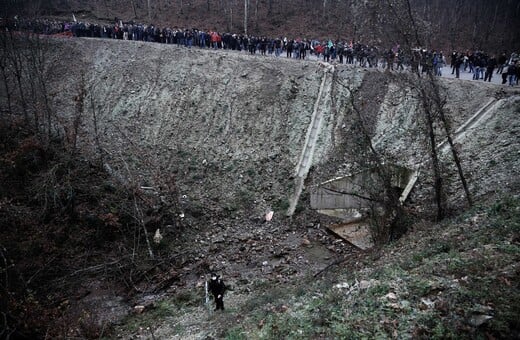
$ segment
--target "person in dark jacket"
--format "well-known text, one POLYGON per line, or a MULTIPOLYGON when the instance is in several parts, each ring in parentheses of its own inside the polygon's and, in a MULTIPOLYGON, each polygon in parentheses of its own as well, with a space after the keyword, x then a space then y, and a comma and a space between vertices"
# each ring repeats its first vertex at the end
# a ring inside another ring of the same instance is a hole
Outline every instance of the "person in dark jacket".
POLYGON ((455 69, 454 69, 456 74, 456 78, 460 78, 460 68, 463 63, 463 57, 464 56, 460 55, 455 59, 454 65, 455 69))
POLYGON ((507 76, 508 74, 509 82, 509 86, 514 86, 516 82, 516 68, 514 64, 515 63, 510 63, 510 64, 508 67, 507 76))
POLYGON ((214 273, 212 273, 210 279, 208 283, 208 288, 209 292, 213 295, 215 302, 216 306, 215 311, 221 309, 219 310, 224 310, 224 308, 223 297, 226 290, 226 287, 223 281, 219 276, 214 273))
MULTIPOLYGON (((452 51, 454 52, 451 55, 451 64, 450 62, 452 69, 452 75, 455 74, 456 68, 456 64, 457 60, 459 57, 457 52, 456 51, 452 51)), ((460 68, 460 65, 459 66, 460 68)))
POLYGON ((501 74, 503 72, 504 68, 504 66, 507 66, 507 58, 505 52, 501 54, 498 59, 498 63, 497 74, 501 74))
POLYGON ((484 80, 485 81, 491 82, 491 79, 495 68, 497 64, 497 61, 494 55, 489 59, 488 59, 486 67, 486 71, 485 75, 484 80))

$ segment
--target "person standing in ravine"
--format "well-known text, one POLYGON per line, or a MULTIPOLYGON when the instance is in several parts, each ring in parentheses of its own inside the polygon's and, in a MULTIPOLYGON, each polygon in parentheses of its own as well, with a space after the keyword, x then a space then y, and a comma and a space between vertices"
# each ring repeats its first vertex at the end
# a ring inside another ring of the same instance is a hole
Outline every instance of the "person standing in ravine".
POLYGON ((208 289, 209 291, 213 296, 216 304, 215 311, 219 310, 224 310, 224 308, 223 297, 226 290, 226 287, 223 281, 219 276, 214 273, 211 273, 211 277, 208 283, 208 289))

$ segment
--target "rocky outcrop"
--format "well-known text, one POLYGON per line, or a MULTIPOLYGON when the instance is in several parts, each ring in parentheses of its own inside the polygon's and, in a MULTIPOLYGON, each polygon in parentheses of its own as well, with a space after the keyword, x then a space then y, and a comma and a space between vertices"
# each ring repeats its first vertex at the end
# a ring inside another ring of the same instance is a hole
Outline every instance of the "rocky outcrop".
MULTIPOLYGON (((70 67, 55 71, 50 79, 56 92, 54 107, 60 112, 72 114, 72 101, 78 85, 88 88, 88 112, 96 112, 100 142, 115 170, 124 173, 128 168, 139 175, 137 179, 141 185, 153 185, 153 176, 139 155, 147 154, 160 170, 174 174, 181 193, 205 209, 233 212, 245 209, 250 215, 261 216, 270 210, 286 210, 295 189, 295 178, 306 143, 323 77, 323 66, 315 61, 297 61, 290 59, 247 55, 243 52, 190 49, 169 45, 124 41, 76 39, 50 41, 52 60, 69 63, 70 67), (82 73, 85 80, 83 85, 79 81, 82 73)), ((368 123, 373 143, 382 153, 404 165, 412 168, 419 163, 427 152, 427 144, 421 129, 422 119, 417 98, 413 95, 412 84, 400 80, 400 75, 337 64, 333 79, 329 79, 321 96, 328 99, 318 104, 329 108, 320 120, 319 131, 315 132, 312 159, 306 161, 305 167, 310 173, 301 190, 335 177, 349 174, 348 164, 352 155, 347 145, 360 136, 349 134, 349 126, 355 123, 350 97, 354 89, 368 123)), ((460 81, 440 81, 446 97, 446 107, 455 130, 466 121, 483 105, 494 98, 498 86, 460 81)), ((517 100, 492 108, 501 115, 516 110, 517 100)), ((478 153, 468 141, 461 148, 464 162, 472 162, 468 155, 478 153)), ((89 147, 95 144, 92 132, 83 136, 83 146, 89 147)), ((92 117, 84 117, 83 123, 87 131, 94 131, 92 117)), ((484 124, 492 128, 495 116, 491 111, 484 124)))

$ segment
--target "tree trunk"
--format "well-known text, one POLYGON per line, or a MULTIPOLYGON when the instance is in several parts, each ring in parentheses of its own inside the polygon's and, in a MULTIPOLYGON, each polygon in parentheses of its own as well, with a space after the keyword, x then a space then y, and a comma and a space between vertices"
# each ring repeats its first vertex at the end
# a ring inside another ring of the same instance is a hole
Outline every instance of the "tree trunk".
POLYGON ((260 1, 256 0, 255 5, 255 27, 258 34, 258 28, 259 27, 258 20, 258 6, 259 2, 260 1))
POLYGON ((231 6, 230 11, 230 27, 229 31, 232 32, 233 30, 233 9, 231 6))
POLYGON ((9 86, 9 82, 7 70, 8 65, 7 44, 7 36, 5 32, 1 32, 0 37, 2 45, 2 49, 0 63, 0 67, 2 74, 3 79, 6 93, 8 107, 9 113, 12 113, 11 94, 9 86))
POLYGON ((131 2, 134 14, 134 19, 137 19, 137 14, 135 0, 132 0, 131 2))
POLYGON ((11 95, 10 91, 8 78, 6 72, 5 67, 2 65, 0 68, 2 73, 2 77, 3 77, 6 94, 7 98, 8 108, 10 115, 12 112, 11 95))
MULTIPOLYGON (((21 58, 21 52, 16 50, 14 46, 10 47, 11 56, 11 63, 18 87, 23 112, 25 120, 28 125, 29 122, 27 103, 22 85, 23 71, 23 64, 21 58)), ((11 42, 13 39, 11 36, 11 42)))
POLYGON ((52 111, 50 105, 49 97, 47 89, 47 82, 45 74, 45 52, 42 46, 38 37, 36 37, 36 42, 35 47, 31 50, 35 55, 37 66, 37 77, 39 82, 44 103, 45 112, 47 116, 47 134, 48 142, 50 142, 51 138, 52 111))
POLYGON ((247 35, 248 33, 247 25, 248 23, 248 4, 249 0, 244 0, 244 34, 247 35))
POLYGON ((430 153, 432 164, 432 169, 434 173, 434 190, 435 194, 434 198, 436 203, 437 209, 437 215, 436 219, 439 221, 443 219, 445 214, 444 204, 442 196, 443 196, 443 186, 436 146, 436 140, 434 131, 432 113, 429 105, 427 101, 427 94, 424 89, 421 89, 422 102, 427 125, 428 132, 430 144, 430 153))
POLYGON ((106 15, 105 15, 108 20, 110 17, 110 15, 107 1, 105 0, 104 0, 106 15))
POLYGON ((499 4, 497 3, 495 7, 495 9, 493 19, 491 25, 486 25, 487 28, 483 43, 483 46, 488 46, 489 39, 490 33, 495 31, 495 27, 497 19, 498 10, 499 8, 499 4))
POLYGON ((434 98, 437 108, 439 116, 443 124, 446 137, 452 151, 452 155, 458 171, 459 177, 461 181, 465 194, 469 207, 473 205, 471 197, 461 164, 459 156, 457 151, 454 145, 453 140, 451 136, 451 131, 450 124, 448 120, 445 115, 443 106, 439 91, 438 85, 433 75, 430 73, 430 83, 432 84, 434 92, 434 98))

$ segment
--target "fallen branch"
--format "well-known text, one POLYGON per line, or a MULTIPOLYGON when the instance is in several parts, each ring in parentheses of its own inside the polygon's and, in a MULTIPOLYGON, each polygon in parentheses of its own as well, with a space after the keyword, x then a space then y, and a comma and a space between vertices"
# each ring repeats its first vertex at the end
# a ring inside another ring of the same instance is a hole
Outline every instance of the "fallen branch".
POLYGON ((55 255, 46 263, 35 272, 27 281, 27 285, 29 285, 34 278, 44 269, 49 265, 56 259, 58 255, 55 255))
POLYGON ((75 276, 81 273, 90 272, 96 272, 100 270, 105 269, 110 266, 118 264, 124 260, 125 259, 131 257, 128 255, 116 260, 111 262, 105 263, 100 264, 77 270, 61 278, 66 278, 75 276))
POLYGON ((344 256, 346 257, 344 257, 333 262, 328 265, 319 271, 315 274, 312 276, 315 278, 317 277, 324 272, 328 270, 332 267, 340 264, 348 260, 348 257, 344 256))

